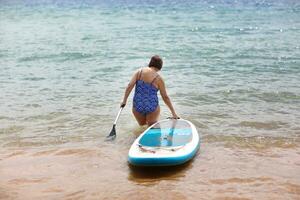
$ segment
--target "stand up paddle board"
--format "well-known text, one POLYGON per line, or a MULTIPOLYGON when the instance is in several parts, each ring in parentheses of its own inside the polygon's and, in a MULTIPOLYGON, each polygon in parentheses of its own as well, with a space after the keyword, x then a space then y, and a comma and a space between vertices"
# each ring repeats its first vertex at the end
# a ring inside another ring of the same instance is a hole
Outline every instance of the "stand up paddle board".
POLYGON ((129 151, 128 158, 129 163, 133 165, 140 166, 166 166, 179 165, 184 163, 188 161, 194 157, 200 146, 200 141, 198 133, 196 128, 190 121, 182 119, 165 119, 167 120, 162 120, 156 123, 151 126, 140 135, 134 142, 131 147, 129 151))

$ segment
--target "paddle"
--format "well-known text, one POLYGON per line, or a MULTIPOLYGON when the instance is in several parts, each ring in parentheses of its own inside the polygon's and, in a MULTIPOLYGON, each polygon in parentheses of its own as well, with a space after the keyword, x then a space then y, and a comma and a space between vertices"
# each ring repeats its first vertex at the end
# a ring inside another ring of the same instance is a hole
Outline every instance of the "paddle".
POLYGON ((113 124, 113 126, 110 133, 106 138, 108 139, 106 140, 114 140, 116 136, 116 125, 119 117, 121 113, 121 112, 125 106, 125 104, 122 104, 115 120, 113 124))

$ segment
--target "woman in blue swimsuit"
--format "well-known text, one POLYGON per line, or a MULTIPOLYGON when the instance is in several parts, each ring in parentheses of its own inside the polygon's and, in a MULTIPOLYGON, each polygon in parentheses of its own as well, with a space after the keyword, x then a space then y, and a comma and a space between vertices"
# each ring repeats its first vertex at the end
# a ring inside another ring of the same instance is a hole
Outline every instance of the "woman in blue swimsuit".
POLYGON ((163 63, 162 59, 156 55, 151 58, 148 67, 143 68, 134 73, 134 74, 125 91, 125 94, 121 106, 123 107, 126 105, 127 99, 135 85, 135 92, 133 100, 133 106, 132 111, 135 117, 139 124, 139 125, 143 125, 147 124, 149 126, 153 124, 158 120, 160 112, 160 107, 158 102, 157 91, 160 91, 163 100, 169 108, 172 114, 172 118, 179 118, 176 113, 174 109, 170 99, 166 91, 165 84, 162 78, 157 72, 161 70, 163 63))

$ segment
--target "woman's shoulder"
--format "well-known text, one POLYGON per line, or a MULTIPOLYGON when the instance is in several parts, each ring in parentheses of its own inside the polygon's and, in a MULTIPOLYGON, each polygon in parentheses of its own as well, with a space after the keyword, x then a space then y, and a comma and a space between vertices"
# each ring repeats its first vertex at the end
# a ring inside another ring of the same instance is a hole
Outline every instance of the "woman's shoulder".
POLYGON ((135 73, 139 73, 144 72, 146 71, 146 67, 138 67, 135 71, 135 73))
POLYGON ((162 80, 163 82, 163 76, 160 74, 156 72, 156 75, 158 80, 162 80))
POLYGON ((134 74, 138 74, 142 72, 143 72, 143 71, 145 67, 138 67, 134 72, 134 74))

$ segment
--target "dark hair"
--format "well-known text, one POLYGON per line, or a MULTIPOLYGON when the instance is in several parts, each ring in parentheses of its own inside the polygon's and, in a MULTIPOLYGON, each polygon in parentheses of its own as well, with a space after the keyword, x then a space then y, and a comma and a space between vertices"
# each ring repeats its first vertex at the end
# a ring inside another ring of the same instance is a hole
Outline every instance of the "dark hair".
POLYGON ((163 62, 161 58, 159 57, 161 56, 155 55, 153 56, 152 57, 148 65, 148 67, 154 67, 160 70, 161 70, 162 66, 163 66, 163 62))

